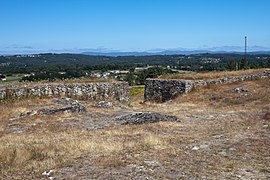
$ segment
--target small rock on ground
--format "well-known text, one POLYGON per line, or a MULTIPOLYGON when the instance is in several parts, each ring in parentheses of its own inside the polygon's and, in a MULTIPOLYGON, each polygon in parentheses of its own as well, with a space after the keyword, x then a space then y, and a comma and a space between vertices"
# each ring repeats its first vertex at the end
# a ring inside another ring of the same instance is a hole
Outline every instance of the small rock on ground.
POLYGON ((94 106, 96 107, 105 108, 112 108, 113 106, 112 102, 103 101, 99 101, 101 102, 97 102, 94 106))

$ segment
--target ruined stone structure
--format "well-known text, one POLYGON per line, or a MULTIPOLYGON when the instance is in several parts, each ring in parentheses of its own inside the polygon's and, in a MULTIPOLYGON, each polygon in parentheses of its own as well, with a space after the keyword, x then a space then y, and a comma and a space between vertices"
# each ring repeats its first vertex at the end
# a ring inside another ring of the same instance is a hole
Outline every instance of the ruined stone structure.
POLYGON ((80 99, 89 100, 114 100, 124 102, 129 101, 129 89, 128 83, 124 82, 118 82, 110 83, 112 82, 98 83, 83 83, 61 84, 44 84, 32 86, 24 86, 26 87, 18 86, 0 87, 0 100, 29 97, 33 96, 44 97, 42 96, 55 97, 75 97, 80 99))
POLYGON ((152 79, 147 79, 145 83, 145 88, 144 97, 145 101, 164 102, 168 100, 172 99, 176 97, 180 94, 182 94, 188 92, 193 87, 193 83, 192 81, 182 80, 172 80, 152 79))
POLYGON ((189 92, 193 89, 196 88, 204 87, 213 84, 221 84, 232 83, 240 81, 255 80, 257 79, 270 78, 270 71, 265 71, 261 73, 245 75, 233 77, 225 77, 216 79, 204 80, 192 80, 170 79, 165 80, 159 79, 147 79, 145 83, 145 92, 144 97, 145 101, 160 102, 164 102, 172 99, 176 97, 181 94, 189 92))

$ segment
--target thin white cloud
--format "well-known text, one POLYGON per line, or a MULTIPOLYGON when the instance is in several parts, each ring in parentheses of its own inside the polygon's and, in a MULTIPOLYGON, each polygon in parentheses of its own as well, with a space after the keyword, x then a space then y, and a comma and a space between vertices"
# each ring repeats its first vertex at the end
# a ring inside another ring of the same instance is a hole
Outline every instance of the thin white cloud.
POLYGON ((5 49, 35 49, 33 47, 24 45, 12 44, 10 45, 5 47, 5 49))

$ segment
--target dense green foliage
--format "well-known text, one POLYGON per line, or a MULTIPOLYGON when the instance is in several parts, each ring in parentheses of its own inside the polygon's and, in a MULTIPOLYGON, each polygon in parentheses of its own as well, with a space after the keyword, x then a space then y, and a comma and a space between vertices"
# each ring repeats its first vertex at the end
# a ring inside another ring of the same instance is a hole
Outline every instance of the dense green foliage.
POLYGON ((44 80, 53 81, 58 79, 63 80, 63 79, 78 78, 83 76, 83 74, 79 72, 75 71, 68 71, 64 73, 66 74, 62 74, 57 72, 42 72, 36 73, 32 75, 26 76, 22 78, 22 81, 39 81, 44 80))
POLYGON ((167 74, 171 74, 175 72, 171 70, 166 68, 156 67, 152 67, 138 72, 134 71, 134 69, 130 70, 130 72, 125 76, 124 80, 128 82, 130 86, 131 85, 143 85, 146 79, 149 78, 156 78, 160 75, 167 74))
POLYGON ((127 80, 131 85, 142 84, 146 78, 154 78, 161 74, 172 73, 171 69, 197 71, 213 71, 249 69, 257 68, 270 67, 270 55, 248 55, 246 59, 244 55, 238 54, 210 54, 178 55, 162 55, 140 56, 121 56, 117 57, 84 55, 80 54, 53 54, 48 54, 25 55, 5 56, 0 56, 0 74, 10 75, 19 74, 36 74, 33 76, 28 76, 23 78, 23 80, 33 81, 44 80, 52 81, 56 79, 77 78, 93 72, 106 72, 110 70, 129 70, 129 73, 123 77, 119 77, 117 78, 127 80), (155 66, 155 68, 150 68, 140 72, 136 72, 133 70, 137 67, 145 67, 148 66, 155 66), (168 66, 170 68, 163 68, 168 66))

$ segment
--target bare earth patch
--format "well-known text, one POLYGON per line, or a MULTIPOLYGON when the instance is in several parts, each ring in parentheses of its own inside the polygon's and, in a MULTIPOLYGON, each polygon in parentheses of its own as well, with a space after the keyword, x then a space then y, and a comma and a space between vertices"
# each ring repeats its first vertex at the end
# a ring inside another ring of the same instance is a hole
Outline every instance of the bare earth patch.
POLYGON ((130 105, 124 105, 113 102, 113 106, 109 108, 95 107, 96 102, 80 102, 86 108, 86 112, 69 112, 50 114, 32 114, 13 120, 11 118, 22 113, 53 108, 62 109, 67 106, 55 103, 55 99, 33 99, 7 103, 0 105, 0 179, 49 179, 49 177, 59 179, 270 179, 270 122, 269 118, 270 108, 270 80, 251 81, 226 85, 215 85, 186 94, 172 101, 161 104, 143 103, 143 93, 134 93, 130 105), (154 112, 170 116, 176 116, 178 121, 164 121, 135 125, 123 125, 115 123, 114 119, 133 112, 154 112), (236 91, 235 88, 241 88, 246 91, 236 91))

